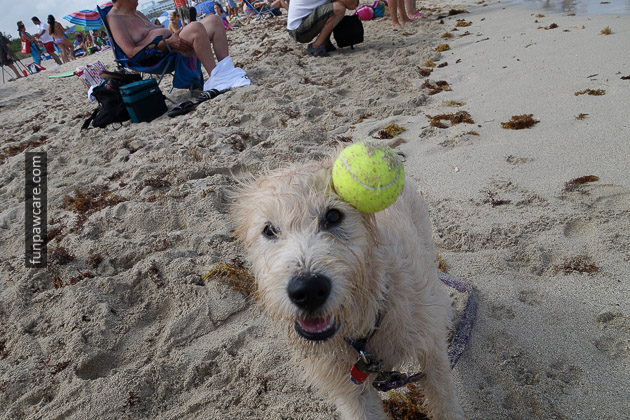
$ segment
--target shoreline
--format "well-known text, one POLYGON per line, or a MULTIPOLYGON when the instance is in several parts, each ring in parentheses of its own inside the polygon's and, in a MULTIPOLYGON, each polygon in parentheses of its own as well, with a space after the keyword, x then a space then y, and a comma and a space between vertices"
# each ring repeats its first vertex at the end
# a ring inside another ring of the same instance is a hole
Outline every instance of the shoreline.
MULTIPOLYGON (((515 3, 434 2, 417 4, 428 17, 393 32, 389 16, 365 23, 365 42, 353 50, 337 50, 329 59, 311 58, 285 32, 286 17, 247 25, 228 33, 232 60, 246 71, 254 85, 227 92, 180 117, 81 133, 79 127, 95 108, 78 78, 48 79, 51 70, 0 86, 2 129, 0 141, 0 237, 0 283, 0 405, 6 408, 0 419, 98 418, 317 419, 339 418, 329 400, 305 384, 283 345, 285 332, 268 320, 246 294, 204 274, 217 262, 239 265, 241 256, 232 238, 227 211, 227 191, 243 178, 262 169, 325 156, 340 142, 371 137, 391 123, 403 127, 405 171, 427 200, 437 249, 450 274, 473 283, 480 305, 471 341, 454 371, 459 397, 469 419, 622 418, 630 393, 627 383, 630 361, 630 183, 627 107, 630 97, 630 60, 619 52, 630 43, 630 16, 579 16, 528 10, 515 3), (48 271, 24 268, 24 153, 6 154, 29 141, 48 153, 48 230, 52 232, 48 271), (467 111, 474 123, 441 128, 431 126, 428 116, 467 111), (531 114, 540 122, 525 130, 503 130, 501 123, 521 114, 531 114), (432 95, 424 83, 443 80, 453 89, 432 95), (446 65, 423 77, 418 70, 427 60, 446 65), (567 182, 588 174, 600 180, 568 188, 567 182), (468 12, 435 21, 453 7, 468 12), (602 96, 574 95, 587 89, 607 91, 602 96), (78 196, 86 197, 93 207, 81 211, 78 196), (434 48, 448 42, 450 50, 436 54, 434 48), (454 31, 458 18, 472 23, 454 31), (444 101, 466 102, 461 106, 447 106, 444 101), (439 38, 448 30, 454 38, 439 38), (591 264, 598 270, 582 273, 591 264), (612 35, 599 34, 607 26, 612 35)), ((113 55, 107 50, 55 68, 60 73, 100 60, 113 70, 113 55)), ((170 90, 169 77, 162 82, 161 91, 177 102, 189 99, 186 91, 170 90)))

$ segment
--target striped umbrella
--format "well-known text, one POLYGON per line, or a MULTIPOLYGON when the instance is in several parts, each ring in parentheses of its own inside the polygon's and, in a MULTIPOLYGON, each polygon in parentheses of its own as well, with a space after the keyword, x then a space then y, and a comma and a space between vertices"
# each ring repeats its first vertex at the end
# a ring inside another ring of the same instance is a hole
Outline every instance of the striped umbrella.
POLYGON ((65 34, 71 34, 77 32, 85 32, 89 30, 89 28, 87 28, 81 25, 72 25, 66 32, 65 30, 65 34))
POLYGON ((83 10, 78 12, 74 12, 62 18, 74 24, 80 25, 86 28, 91 29, 97 29, 101 27, 103 23, 99 16, 97 12, 93 10, 83 10))

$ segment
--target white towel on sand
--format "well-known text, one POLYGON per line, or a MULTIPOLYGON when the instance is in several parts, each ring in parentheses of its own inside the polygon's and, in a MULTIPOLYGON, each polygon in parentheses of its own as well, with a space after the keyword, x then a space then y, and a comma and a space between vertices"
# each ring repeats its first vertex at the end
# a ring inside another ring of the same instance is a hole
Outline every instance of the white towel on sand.
POLYGON ((209 79, 204 84, 204 91, 215 89, 221 91, 237 87, 246 86, 252 84, 243 69, 234 67, 231 57, 228 56, 221 60, 212 71, 209 79))

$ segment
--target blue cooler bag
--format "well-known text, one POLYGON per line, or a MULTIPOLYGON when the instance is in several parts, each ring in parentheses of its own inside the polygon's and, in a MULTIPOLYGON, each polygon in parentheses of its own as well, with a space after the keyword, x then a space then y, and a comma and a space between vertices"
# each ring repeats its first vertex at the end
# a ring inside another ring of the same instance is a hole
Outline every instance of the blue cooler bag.
POLYGON ((149 122, 160 116, 166 112, 167 108, 164 97, 155 79, 151 78, 131 83, 120 87, 120 93, 133 123, 145 122, 149 122))

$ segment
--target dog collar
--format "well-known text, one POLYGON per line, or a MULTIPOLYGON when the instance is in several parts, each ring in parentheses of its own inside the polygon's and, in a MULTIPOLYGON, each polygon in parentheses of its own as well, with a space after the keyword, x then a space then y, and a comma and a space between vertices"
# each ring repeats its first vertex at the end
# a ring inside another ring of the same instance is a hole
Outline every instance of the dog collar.
MULTIPOLYGON (((357 385, 363 384, 371 373, 378 373, 372 384, 376 389, 383 392, 402 387, 410 383, 416 382, 423 378, 424 373, 420 372, 410 375, 396 371, 383 371, 382 366, 384 362, 366 351, 367 344, 379 327, 381 322, 381 315, 379 311, 374 327, 365 337, 355 340, 343 338, 359 355, 356 363, 351 367, 350 380, 357 385)), ((454 368, 469 341, 477 310, 477 302, 471 285, 467 282, 439 271, 438 276, 441 281, 448 286, 468 295, 462 318, 448 351, 451 367, 454 368)))
POLYGON ((409 376, 407 374, 396 371, 385 371, 382 369, 383 361, 375 356, 366 351, 367 344, 379 327, 381 320, 381 315, 379 312, 375 325, 369 333, 364 337, 357 340, 353 340, 348 338, 343 338, 359 355, 358 359, 352 367, 350 373, 350 378, 353 383, 357 385, 362 385, 372 372, 378 374, 372 384, 375 388, 381 391, 387 391, 404 386, 406 384, 420 380, 423 376, 422 372, 409 376))

